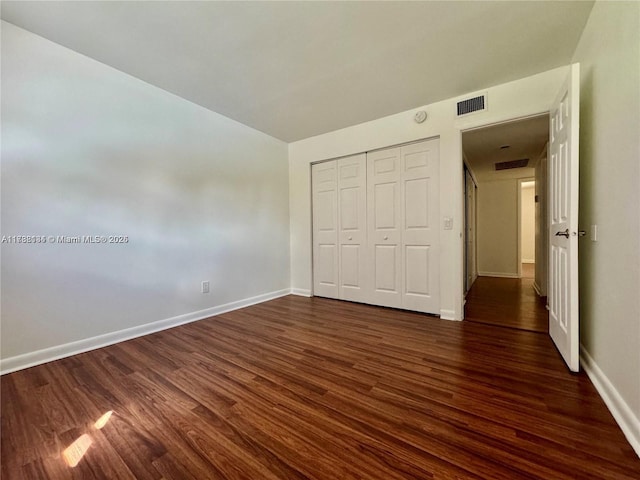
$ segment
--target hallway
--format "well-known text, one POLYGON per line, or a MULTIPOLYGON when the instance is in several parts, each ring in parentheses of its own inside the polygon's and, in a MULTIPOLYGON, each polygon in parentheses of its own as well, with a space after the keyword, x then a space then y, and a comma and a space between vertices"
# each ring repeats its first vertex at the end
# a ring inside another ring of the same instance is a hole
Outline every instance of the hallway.
POLYGON ((546 298, 539 298, 533 287, 534 277, 528 274, 523 264, 523 277, 519 279, 488 277, 478 277, 466 296, 465 315, 465 320, 473 322, 544 333, 548 332, 548 313, 545 306, 546 298))

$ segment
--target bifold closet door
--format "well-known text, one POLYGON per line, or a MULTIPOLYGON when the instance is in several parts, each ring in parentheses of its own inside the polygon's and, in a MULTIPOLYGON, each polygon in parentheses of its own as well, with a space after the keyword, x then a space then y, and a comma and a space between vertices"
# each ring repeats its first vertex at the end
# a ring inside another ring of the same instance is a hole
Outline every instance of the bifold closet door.
POLYGON ((369 258, 372 282, 369 303, 391 307, 402 308, 402 301, 401 214, 401 148, 393 148, 367 153, 367 203, 369 258))
POLYGON ((312 165, 313 237, 313 260, 314 294, 320 296, 362 302, 366 302, 368 297, 368 282, 366 253, 366 154, 354 156, 312 165))
POLYGON ((338 275, 339 283, 339 298, 352 301, 364 302, 368 301, 368 281, 366 251, 367 232, 366 225, 366 155, 362 154, 337 160, 338 190, 338 213, 339 271, 338 275))
POLYGON ((439 256, 438 252, 439 238, 438 220, 439 216, 439 140, 435 139, 398 147, 371 152, 367 155, 368 225, 372 285, 370 303, 431 313, 439 314, 439 256))
POLYGON ((403 272, 403 308, 436 314, 440 313, 439 274, 439 138, 422 142, 401 146, 402 210, 402 250, 403 272))
POLYGON ((339 298, 339 266, 338 237, 337 165, 337 161, 331 161, 312 165, 312 204, 313 226, 313 286, 315 295, 332 298, 339 298))
POLYGON ((435 139, 312 165, 313 237, 313 273, 314 295, 439 314, 439 217, 438 192, 439 142, 435 139))

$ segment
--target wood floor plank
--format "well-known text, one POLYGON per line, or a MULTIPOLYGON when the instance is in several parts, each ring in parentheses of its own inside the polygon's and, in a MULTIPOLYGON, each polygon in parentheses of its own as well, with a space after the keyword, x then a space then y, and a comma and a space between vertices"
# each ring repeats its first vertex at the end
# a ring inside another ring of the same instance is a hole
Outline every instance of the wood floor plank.
POLYGON ((534 277, 530 275, 519 279, 514 278, 478 277, 467 294, 467 302, 465 306, 465 320, 492 325, 548 333, 548 314, 545 307, 547 297, 539 297, 536 293, 534 287, 534 277))
POLYGON ((501 479, 640 479, 640 462, 585 374, 570 374, 540 325, 526 332, 544 312, 527 312, 518 321, 515 305, 544 309, 513 286, 504 286, 501 294, 513 296, 501 307, 498 296, 480 301, 479 294, 468 298, 467 309, 474 312, 472 322, 451 322, 420 314, 326 299, 289 296, 1 377, 1 474, 8 479, 300 479, 304 480, 501 479), (61 453, 81 437, 91 442, 75 467, 67 466, 61 453), (95 421, 110 410, 111 416, 100 430, 95 421))

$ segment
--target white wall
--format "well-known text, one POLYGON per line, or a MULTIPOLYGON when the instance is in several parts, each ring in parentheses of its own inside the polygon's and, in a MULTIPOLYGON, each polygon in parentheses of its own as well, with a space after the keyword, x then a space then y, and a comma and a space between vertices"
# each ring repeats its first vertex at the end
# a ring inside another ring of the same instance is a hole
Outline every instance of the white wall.
POLYGON ((609 394, 609 405, 617 409, 617 418, 626 421, 626 432, 640 455, 640 134, 640 2, 596 2, 574 55, 574 61, 581 62, 580 180, 580 228, 589 231, 591 225, 598 225, 598 241, 594 242, 587 236, 580 240, 580 291, 581 343, 593 362, 590 374, 601 372, 600 388, 609 394))
POLYGON ((522 187, 521 196, 521 263, 535 263, 535 187, 532 183, 531 185, 522 187))
POLYGON ((517 178, 493 181, 479 181, 478 187, 477 248, 479 276, 518 277, 519 260, 518 255, 518 190, 519 186, 517 178))
POLYGON ((533 184, 528 187, 523 187, 520 200, 520 216, 518 214, 519 202, 518 198, 520 185, 518 178, 489 181, 480 181, 478 186, 477 241, 478 269, 479 275, 515 278, 519 276, 519 267, 522 262, 535 262, 535 190, 533 184), (518 254, 518 233, 520 227, 520 235, 520 258, 518 254), (518 223, 519 217, 521 222, 519 227, 518 223))
POLYGON ((417 108, 427 110, 429 117, 425 123, 417 124, 412 120, 416 109, 289 144, 291 235, 291 266, 292 286, 299 292, 310 292, 312 283, 311 257, 310 178, 310 163, 321 160, 362 152, 424 138, 440 136, 440 174, 441 178, 440 199, 440 217, 451 216, 454 220, 454 229, 449 231, 441 230, 441 284, 441 315, 446 318, 461 319, 464 284, 462 222, 464 213, 463 204, 463 177, 461 143, 461 130, 521 117, 547 112, 564 79, 567 71, 565 66, 541 74, 487 89, 489 110, 460 120, 455 118, 456 98, 417 108))
POLYGON ((2 359, 10 357, 289 288, 288 150, 286 144, 7 23, 2 22, 2 235, 128 235, 129 243, 121 245, 2 244, 2 359), (200 294, 200 281, 211 281, 211 294, 200 294))

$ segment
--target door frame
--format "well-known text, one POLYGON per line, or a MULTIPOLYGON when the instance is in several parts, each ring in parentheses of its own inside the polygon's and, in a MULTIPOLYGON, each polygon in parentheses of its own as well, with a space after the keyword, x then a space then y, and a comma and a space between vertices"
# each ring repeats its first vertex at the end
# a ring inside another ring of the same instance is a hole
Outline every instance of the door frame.
MULTIPOLYGON (((460 217, 463 223, 462 231, 464 232, 466 228, 465 207, 465 190, 464 185, 465 179, 464 170, 465 162, 463 150, 463 134, 469 132, 486 128, 487 127, 496 126, 543 116, 549 117, 551 113, 550 110, 544 110, 539 112, 520 116, 512 117, 495 121, 490 121, 480 124, 475 124, 472 126, 458 129, 458 138, 460 150, 460 164, 461 180, 463 184, 462 193, 462 199, 460 217)), ((460 287, 461 287, 460 298, 461 320, 465 321, 465 312, 464 308, 466 295, 465 288, 466 284, 465 271, 465 264, 466 260, 465 249, 465 243, 464 240, 461 244, 460 254, 461 262, 460 276, 461 280, 460 287)), ((521 249, 520 240, 520 188, 518 194, 518 256, 518 261, 520 260, 521 249)), ((518 262, 518 276, 521 277, 521 263, 518 262)), ((518 182, 518 188, 520 186, 520 182, 518 182)), ((548 245, 548 250, 550 249, 550 245, 548 245)))
POLYGON ((463 157, 464 163, 463 167, 464 187, 463 195, 464 199, 463 209, 464 209, 463 223, 462 227, 464 250, 463 266, 464 272, 464 282, 463 289, 466 295, 470 289, 467 283, 469 275, 469 266, 468 229, 468 219, 467 196, 468 194, 466 176, 468 173, 473 185, 473 230, 473 268, 471 285, 478 278, 477 257, 477 214, 478 182, 469 166, 466 156, 463 151, 463 157))
MULTIPOLYGON (((517 209, 517 217, 518 229, 517 240, 518 274, 518 278, 522 278, 522 187, 523 182, 535 182, 535 176, 533 177, 525 177, 517 179, 518 181, 517 209)), ((535 249, 535 243, 534 246, 535 249)))

